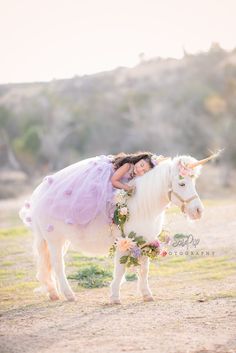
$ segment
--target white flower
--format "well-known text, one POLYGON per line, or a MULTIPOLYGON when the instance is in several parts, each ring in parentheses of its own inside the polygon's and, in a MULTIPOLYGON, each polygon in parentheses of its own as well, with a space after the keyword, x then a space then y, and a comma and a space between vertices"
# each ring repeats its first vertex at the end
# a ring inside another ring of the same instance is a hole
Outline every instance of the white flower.
POLYGON ((115 202, 121 204, 125 203, 127 196, 127 195, 126 191, 122 189, 123 190, 119 190, 115 195, 115 202))

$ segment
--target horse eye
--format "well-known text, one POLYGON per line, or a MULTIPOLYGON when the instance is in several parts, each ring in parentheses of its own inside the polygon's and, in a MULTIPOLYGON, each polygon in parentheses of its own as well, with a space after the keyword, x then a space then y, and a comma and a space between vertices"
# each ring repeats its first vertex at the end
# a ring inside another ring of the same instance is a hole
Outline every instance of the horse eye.
POLYGON ((185 183, 179 183, 180 186, 183 187, 185 186, 185 183))

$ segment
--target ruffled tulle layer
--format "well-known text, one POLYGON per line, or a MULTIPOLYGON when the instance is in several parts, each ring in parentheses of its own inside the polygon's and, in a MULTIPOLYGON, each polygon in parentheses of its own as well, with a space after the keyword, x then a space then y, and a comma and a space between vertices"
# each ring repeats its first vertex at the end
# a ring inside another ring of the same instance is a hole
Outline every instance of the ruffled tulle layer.
MULTIPOLYGON (((114 173, 113 165, 110 157, 102 155, 97 157, 89 158, 69 166, 54 174, 45 177, 41 184, 37 187, 30 198, 20 211, 20 216, 24 222, 29 226, 34 222, 34 218, 39 214, 45 213, 49 217, 53 219, 61 220, 69 225, 78 225, 85 226, 99 215, 108 223, 112 222, 115 207, 114 202, 114 195, 116 190, 112 185, 111 178, 114 173)), ((53 231, 53 224, 48 224, 47 231, 53 231)))

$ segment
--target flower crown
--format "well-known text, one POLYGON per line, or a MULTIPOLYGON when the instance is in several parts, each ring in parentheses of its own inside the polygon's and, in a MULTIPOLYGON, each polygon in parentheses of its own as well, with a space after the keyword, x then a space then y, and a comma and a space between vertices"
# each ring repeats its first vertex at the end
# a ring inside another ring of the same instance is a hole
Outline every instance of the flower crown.
POLYGON ((182 179, 187 176, 194 177, 194 170, 191 168, 181 160, 180 160, 178 164, 179 175, 179 179, 182 179))

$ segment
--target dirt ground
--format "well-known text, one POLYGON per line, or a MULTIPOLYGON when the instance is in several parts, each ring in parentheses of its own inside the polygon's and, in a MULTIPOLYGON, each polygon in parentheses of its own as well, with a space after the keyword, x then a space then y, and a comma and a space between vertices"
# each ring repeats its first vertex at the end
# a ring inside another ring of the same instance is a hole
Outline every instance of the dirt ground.
MULTIPOLYGON (((76 282, 71 283, 77 295, 77 302, 67 302, 63 300, 50 303, 46 297, 33 294, 35 270, 30 251, 32 240, 30 236, 10 240, 6 237, 1 241, 5 266, 14 260, 15 256, 25 256, 16 268, 25 271, 24 277, 17 280, 18 286, 15 290, 13 284, 7 281, 8 289, 1 296, 2 307, 0 320, 0 353, 94 353, 98 352, 107 353, 113 352, 198 353, 236 352, 236 276, 235 272, 236 236, 236 202, 231 199, 211 202, 206 201, 204 219, 195 223, 187 222, 181 214, 173 212, 168 213, 166 223, 172 232, 192 233, 200 239, 201 249, 211 253, 210 260, 207 255, 200 256, 203 262, 196 260, 188 262, 182 261, 182 267, 174 260, 163 273, 161 268, 150 272, 150 285, 155 301, 144 303, 136 290, 137 282, 125 282, 121 288, 122 305, 109 305, 109 287, 94 289, 85 289, 77 286, 76 282), (24 289, 24 281, 31 281, 32 287, 24 289), (17 254, 17 250, 21 247, 24 252, 17 254), (13 248, 17 241, 19 248, 13 248)), ((0 203, 2 227, 9 227, 5 213, 16 210, 19 203, 9 201, 6 208, 6 203, 0 203)), ((12 216, 10 224, 17 224, 17 217, 12 216)), ((3 280, 2 284, 3 290, 5 285, 3 280)))

